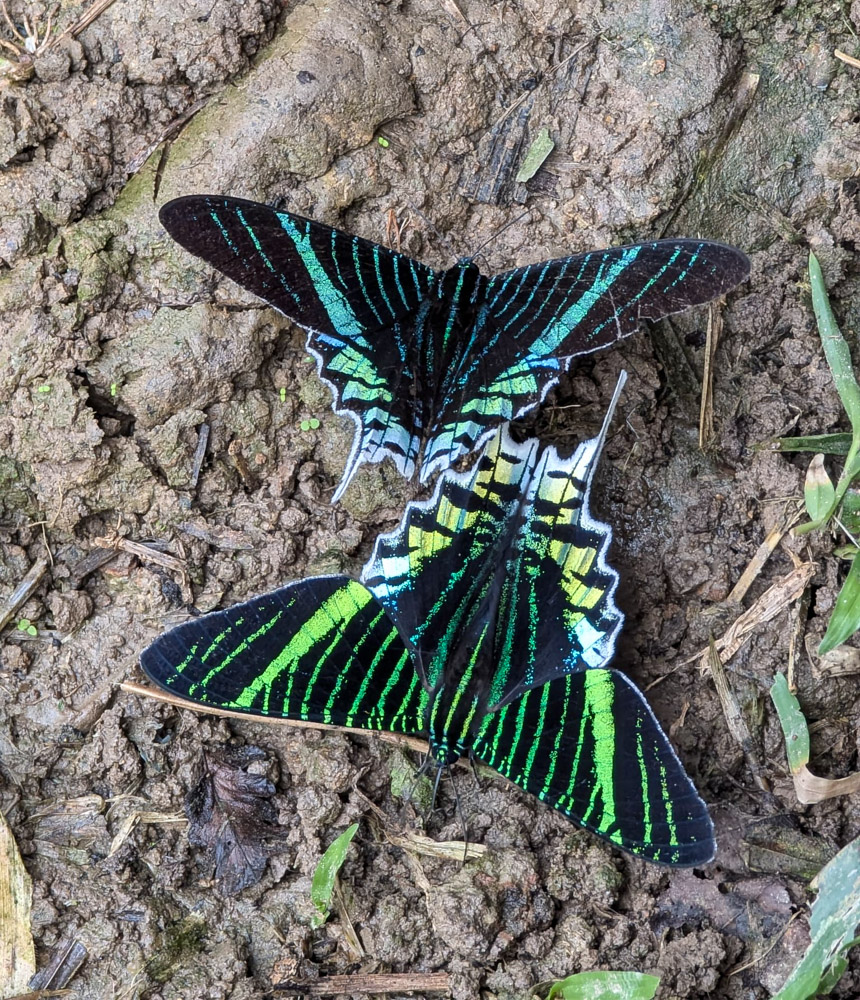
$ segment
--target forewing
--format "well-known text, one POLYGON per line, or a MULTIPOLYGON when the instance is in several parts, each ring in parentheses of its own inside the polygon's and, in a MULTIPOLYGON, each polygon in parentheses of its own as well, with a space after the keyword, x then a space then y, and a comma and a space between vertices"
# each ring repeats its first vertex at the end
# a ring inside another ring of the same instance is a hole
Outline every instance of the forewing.
POLYGON ((749 260, 740 250, 716 242, 676 239, 615 248, 537 263, 488 278, 485 303, 476 321, 482 345, 448 381, 448 388, 432 427, 428 427, 421 472, 422 482, 486 440, 498 423, 517 418, 541 401, 575 356, 595 351, 635 332, 644 318, 654 320, 719 297, 749 276, 749 260))
POLYGON ((316 357, 320 374, 333 388, 336 412, 349 413, 360 427, 336 500, 361 461, 378 461, 389 453, 403 474, 412 477, 422 431, 411 388, 418 349, 412 342, 415 314, 433 282, 435 272, 411 258, 305 218, 250 201, 201 194, 167 202, 158 214, 163 227, 179 244, 261 298, 309 332, 308 347, 316 357))
POLYGON ((165 690, 203 705, 263 716, 278 717, 342 726, 416 733, 423 731, 425 695, 406 649, 386 611, 363 585, 342 576, 305 579, 231 608, 188 621, 160 636, 140 655, 141 666, 150 679, 165 690))
POLYGON ((210 195, 191 195, 167 202, 159 212, 160 222, 175 241, 304 327, 319 333, 353 337, 386 328, 416 310, 433 281, 434 271, 418 262, 379 245, 303 217, 248 200, 210 195))
POLYGON ((683 867, 705 864, 713 858, 715 847, 713 828, 708 812, 640 692, 625 676, 613 670, 599 669, 573 673, 525 693, 520 699, 487 716, 473 746, 475 755, 527 791, 562 812, 568 818, 619 847, 647 860, 683 867))
POLYGON ((457 642, 463 639, 477 611, 506 567, 506 549, 514 533, 517 513, 535 461, 538 444, 534 439, 519 446, 505 432, 495 436, 470 473, 459 474, 449 470, 440 478, 433 496, 428 502, 408 504, 399 529, 379 537, 361 578, 394 619, 428 688, 435 688, 457 642))

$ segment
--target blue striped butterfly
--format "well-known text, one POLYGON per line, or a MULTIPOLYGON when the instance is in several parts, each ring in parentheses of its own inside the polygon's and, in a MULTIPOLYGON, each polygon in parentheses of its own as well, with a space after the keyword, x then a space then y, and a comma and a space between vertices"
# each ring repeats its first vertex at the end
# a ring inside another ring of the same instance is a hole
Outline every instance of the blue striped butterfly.
POLYGON ((140 655, 144 671, 159 687, 201 705, 258 715, 425 736, 439 770, 470 753, 577 823, 641 858, 686 867, 708 862, 715 851, 709 814, 639 690, 620 672, 607 668, 623 618, 613 600, 618 577, 604 561, 611 529, 591 517, 587 500, 609 416, 599 437, 581 444, 568 460, 533 439, 519 445, 500 427, 470 473, 443 472, 430 501, 408 505, 398 530, 380 536, 359 582, 339 576, 304 579, 229 609, 189 621, 161 636, 140 655))
POLYGON ((434 270, 409 257, 319 223, 254 202, 220 196, 194 195, 170 201, 161 208, 159 219, 173 240, 270 304, 308 332, 308 348, 334 395, 336 412, 353 418, 356 428, 352 450, 333 502, 339 499, 360 463, 381 461, 387 454, 407 479, 419 470, 421 482, 486 443, 500 424, 521 416, 540 402, 575 356, 601 349, 634 332, 642 319, 657 319, 720 296, 749 276, 749 261, 741 251, 719 243, 689 239, 661 240, 551 260, 486 277, 469 258, 442 272, 434 270))

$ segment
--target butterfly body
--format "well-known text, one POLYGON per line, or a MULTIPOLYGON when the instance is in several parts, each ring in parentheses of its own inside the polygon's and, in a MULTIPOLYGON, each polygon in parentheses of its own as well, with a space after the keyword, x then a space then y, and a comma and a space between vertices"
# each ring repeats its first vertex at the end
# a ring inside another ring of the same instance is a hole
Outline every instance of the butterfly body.
POLYGON ((336 412, 350 417, 357 427, 352 450, 334 500, 339 499, 359 465, 389 456, 407 479, 418 471, 422 482, 488 441, 500 424, 523 415, 544 398, 575 356, 601 349, 636 331, 642 319, 656 319, 718 297, 749 276, 749 262, 742 252, 720 243, 688 239, 662 240, 562 257, 486 277, 468 257, 446 270, 436 271, 407 256, 308 219, 253 202, 220 196, 194 195, 167 202, 160 211, 160 221, 178 243, 275 307, 308 332, 307 346, 334 395, 336 412))

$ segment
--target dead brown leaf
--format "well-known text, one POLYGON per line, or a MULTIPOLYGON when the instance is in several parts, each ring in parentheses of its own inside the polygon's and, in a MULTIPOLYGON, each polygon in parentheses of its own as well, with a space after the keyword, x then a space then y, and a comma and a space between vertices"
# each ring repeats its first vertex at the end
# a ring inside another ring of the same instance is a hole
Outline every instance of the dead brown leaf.
POLYGON ((278 849, 276 844, 286 833, 277 824, 277 814, 271 799, 275 792, 275 786, 264 773, 270 760, 269 755, 258 746, 224 747, 203 750, 203 773, 199 782, 189 792, 185 800, 185 809, 189 822, 188 840, 191 844, 205 848, 213 866, 219 890, 225 895, 234 895, 262 878, 269 855, 278 849))

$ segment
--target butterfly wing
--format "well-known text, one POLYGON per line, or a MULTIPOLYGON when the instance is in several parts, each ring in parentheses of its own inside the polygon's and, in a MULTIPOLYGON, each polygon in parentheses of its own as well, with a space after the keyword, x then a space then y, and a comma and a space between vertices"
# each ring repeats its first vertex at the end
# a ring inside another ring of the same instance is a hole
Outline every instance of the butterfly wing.
POLYGON ((422 481, 487 440, 498 423, 517 418, 541 401, 575 356, 599 350, 636 331, 642 319, 655 320, 719 297, 749 276, 749 258, 736 248, 710 241, 676 239, 607 249, 539 263, 489 277, 484 305, 476 321, 482 343, 448 379, 435 423, 428 429, 421 470, 422 481))
POLYGON ((308 348, 316 357, 321 378, 328 382, 335 396, 335 412, 350 414, 359 429, 336 500, 361 461, 378 461, 389 453, 404 476, 412 477, 423 431, 411 391, 417 354, 413 342, 414 318, 434 281, 435 273, 421 263, 371 242, 290 213, 277 211, 263 204, 222 196, 196 195, 170 201, 159 210, 160 222, 179 244, 279 310, 309 333, 308 348))
POLYGON ((505 552, 539 446, 535 439, 519 445, 506 433, 497 433, 470 473, 459 474, 448 469, 440 478, 430 501, 408 504, 399 529, 378 537, 372 556, 363 571, 362 579, 394 620, 428 689, 435 689, 458 642, 462 642, 486 593, 505 572, 505 552))
POLYGON ((626 677, 614 670, 598 669, 573 673, 527 692, 520 698, 486 717, 472 748, 476 756, 525 790, 562 812, 565 816, 613 844, 650 861, 685 867, 706 864, 715 854, 713 827, 707 811, 642 695, 626 677))
POLYGON ((614 600, 619 575, 604 561, 612 533, 609 526, 591 518, 588 505, 590 485, 602 445, 602 436, 580 443, 572 457, 563 460, 551 446, 540 451, 521 510, 518 533, 509 556, 497 616, 494 672, 487 702, 492 710, 518 697, 524 692, 572 671, 601 667, 611 659, 623 618, 614 600))
POLYGON ((363 585, 342 576, 305 579, 231 608, 188 621, 160 636, 140 655, 141 666, 152 681, 169 692, 204 705, 256 715, 280 717, 341 726, 419 733, 424 729, 425 693, 397 630, 373 595, 363 585))
POLYGON ((490 676, 482 677, 489 709, 497 708, 525 691, 573 670, 602 666, 610 659, 623 618, 613 601, 618 577, 604 561, 612 530, 590 517, 587 494, 624 379, 622 375, 598 437, 582 443, 568 460, 533 440, 517 445, 504 426, 495 434, 471 473, 458 474, 448 470, 441 476, 431 501, 408 506, 400 527, 391 534, 380 536, 362 577, 400 629, 424 682, 432 690, 439 682, 457 644, 474 640, 474 618, 489 614, 495 621, 490 676))

